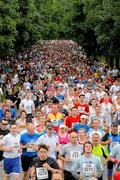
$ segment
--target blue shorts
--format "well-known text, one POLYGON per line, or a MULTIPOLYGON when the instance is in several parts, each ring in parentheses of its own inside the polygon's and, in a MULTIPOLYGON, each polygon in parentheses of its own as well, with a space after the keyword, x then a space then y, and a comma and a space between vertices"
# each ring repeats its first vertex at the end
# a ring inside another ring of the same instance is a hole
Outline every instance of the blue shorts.
POLYGON ((4 158, 4 167, 5 173, 6 175, 10 175, 11 173, 18 174, 20 173, 20 158, 18 157, 16 158, 4 158))
POLYGON ((113 173, 113 169, 108 169, 107 176, 112 177, 113 173))

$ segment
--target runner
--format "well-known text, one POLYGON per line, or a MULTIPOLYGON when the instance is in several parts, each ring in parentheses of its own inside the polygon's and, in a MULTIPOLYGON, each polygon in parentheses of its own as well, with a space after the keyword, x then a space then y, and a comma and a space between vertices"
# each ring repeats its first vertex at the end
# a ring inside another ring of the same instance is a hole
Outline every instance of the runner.
POLYGON ((41 144, 45 144, 49 147, 49 151, 48 153, 49 157, 51 157, 55 159, 57 159, 57 153, 59 150, 59 144, 58 137, 59 136, 55 135, 54 131, 54 127, 53 124, 48 124, 46 127, 46 133, 45 133, 38 138, 35 144, 34 149, 36 149, 36 151, 41 144))
POLYGON ((33 124, 32 123, 28 123, 30 124, 27 124, 27 132, 23 133, 21 136, 21 140, 20 140, 22 151, 21 158, 21 162, 23 173, 23 180, 26 180, 28 178, 28 174, 29 168, 33 158, 36 157, 37 157, 37 153, 33 148, 34 145, 36 141, 39 137, 40 136, 39 134, 35 132, 35 128, 33 124))
POLYGON ((92 154, 92 151, 93 147, 92 143, 88 141, 88 143, 87 141, 84 145, 83 151, 84 149, 84 154, 81 156, 76 160, 75 160, 73 165, 71 169, 72 171, 73 176, 77 178, 78 180, 80 177, 80 180, 85 179, 83 180, 88 180, 89 178, 94 177, 99 179, 103 174, 103 169, 100 159, 96 156, 92 154), (77 174, 77 169, 80 169, 80 174, 77 174))
POLYGON ((59 169, 59 167, 56 161, 52 158, 48 156, 48 153, 49 149, 45 144, 41 144, 39 148, 38 149, 38 157, 34 158, 30 165, 30 178, 34 179, 33 178, 34 176, 36 180, 44 179, 45 180, 51 180, 52 173, 58 171, 59 169))
POLYGON ((11 174, 15 175, 14 176, 14 179, 17 180, 19 179, 20 167, 20 151, 21 153, 20 148, 20 137, 17 133, 17 127, 14 123, 13 125, 10 125, 10 133, 4 136, 0 143, 1 147, 0 145, 0 150, 4 151, 3 155, 4 159, 4 168, 5 172, 6 180, 10 180, 11 174))
POLYGON ((72 179, 70 180, 75 180, 75 179, 71 173, 71 168, 73 164, 74 161, 79 157, 80 157, 83 151, 83 147, 81 145, 77 144, 77 134, 74 132, 72 132, 69 137, 70 143, 69 142, 66 146, 65 144, 63 148, 60 152, 59 157, 58 155, 59 159, 61 159, 63 161, 64 167, 64 178, 65 180, 72 179))

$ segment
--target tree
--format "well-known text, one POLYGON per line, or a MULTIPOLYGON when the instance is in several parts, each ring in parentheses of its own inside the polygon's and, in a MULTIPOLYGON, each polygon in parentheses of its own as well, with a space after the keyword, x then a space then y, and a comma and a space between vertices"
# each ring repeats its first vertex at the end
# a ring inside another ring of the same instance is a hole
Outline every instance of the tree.
POLYGON ((13 55, 11 54, 15 53, 15 46, 16 38, 18 37, 18 33, 16 29, 17 24, 19 21, 19 5, 17 0, 13 0, 11 1, 0 1, 0 12, 1 16, 0 17, 0 56, 4 56, 13 55))
POLYGON ((20 20, 16 27, 18 32, 18 37, 16 41, 16 51, 19 51, 25 48, 31 47, 30 46, 38 41, 41 37, 41 32, 42 28, 41 17, 35 5, 35 1, 33 0, 19 0, 20 10, 19 8, 20 16, 20 20))

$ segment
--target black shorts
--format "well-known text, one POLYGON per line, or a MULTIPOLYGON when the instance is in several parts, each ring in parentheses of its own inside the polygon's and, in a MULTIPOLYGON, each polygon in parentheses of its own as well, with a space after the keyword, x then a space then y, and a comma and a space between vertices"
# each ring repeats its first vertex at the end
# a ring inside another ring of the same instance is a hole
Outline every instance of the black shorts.
POLYGON ((114 163, 112 161, 108 161, 107 166, 107 168, 111 170, 112 168, 113 170, 113 167, 114 163))
POLYGON ((29 169, 31 163, 34 157, 35 158, 37 156, 31 157, 21 156, 21 160, 22 170, 25 172, 27 172, 29 169))
POLYGON ((73 176, 71 172, 64 170, 64 180, 76 180, 73 176))

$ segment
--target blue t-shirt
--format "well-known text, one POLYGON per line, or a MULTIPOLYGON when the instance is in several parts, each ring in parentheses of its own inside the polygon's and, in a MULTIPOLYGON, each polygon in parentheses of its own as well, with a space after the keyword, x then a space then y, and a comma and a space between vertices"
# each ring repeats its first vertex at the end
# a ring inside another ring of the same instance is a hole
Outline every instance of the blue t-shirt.
POLYGON ((73 128, 74 131, 78 133, 80 129, 85 129, 86 131, 87 133, 89 129, 90 129, 88 125, 83 125, 79 123, 76 123, 73 128))
POLYGON ((59 101, 63 101, 64 99, 64 95, 60 94, 59 93, 56 97, 59 101))
POLYGON ((0 110, 0 120, 1 120, 5 117, 4 112, 4 111, 1 107, 0 110))
POLYGON ((20 143, 23 145, 29 144, 29 148, 24 148, 22 151, 22 156, 30 157, 34 157, 37 156, 37 152, 33 150, 32 149, 31 147, 35 144, 36 140, 41 136, 39 134, 34 132, 34 134, 30 135, 30 133, 29 135, 27 131, 26 133, 22 134, 21 137, 20 143))
POLYGON ((16 110, 14 108, 10 108, 11 116, 12 119, 15 119, 17 114, 16 110))
POLYGON ((108 139, 112 139, 112 141, 109 145, 108 143, 108 151, 110 152, 114 146, 118 145, 119 143, 120 145, 120 135, 119 134, 115 135, 109 134, 108 139))

